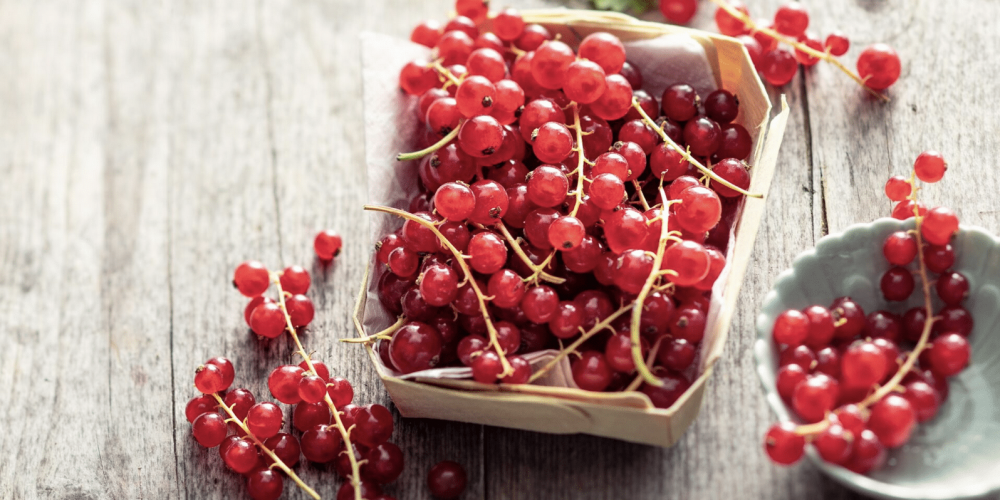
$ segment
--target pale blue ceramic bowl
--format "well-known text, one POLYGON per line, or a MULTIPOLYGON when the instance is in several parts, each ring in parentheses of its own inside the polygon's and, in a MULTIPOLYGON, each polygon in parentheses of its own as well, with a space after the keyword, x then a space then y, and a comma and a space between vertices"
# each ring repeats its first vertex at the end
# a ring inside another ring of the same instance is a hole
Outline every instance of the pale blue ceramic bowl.
MULTIPOLYGON (((933 420, 917 426, 909 443, 891 452, 885 467, 863 476, 822 461, 810 446, 806 456, 821 470, 840 483, 860 493, 891 499, 953 499, 982 497, 1000 491, 1000 240, 980 228, 963 226, 953 243, 956 253, 956 269, 970 280, 970 296, 965 305, 974 318, 974 329, 971 336, 972 360, 969 367, 950 381, 950 396, 933 420)), ((888 303, 879 292, 879 278, 890 267, 882 255, 882 243, 891 232, 913 228, 913 223, 888 218, 852 226, 842 233, 821 238, 814 249, 797 256, 791 269, 780 274, 764 300, 757 322, 757 338, 754 348, 758 374, 770 406, 781 420, 790 420, 789 412, 776 391, 775 381, 779 355, 770 337, 775 318, 788 308, 800 309, 813 304, 828 305, 839 296, 850 295, 868 312, 884 309, 900 313, 923 302, 918 278, 917 290, 906 303, 888 303)))

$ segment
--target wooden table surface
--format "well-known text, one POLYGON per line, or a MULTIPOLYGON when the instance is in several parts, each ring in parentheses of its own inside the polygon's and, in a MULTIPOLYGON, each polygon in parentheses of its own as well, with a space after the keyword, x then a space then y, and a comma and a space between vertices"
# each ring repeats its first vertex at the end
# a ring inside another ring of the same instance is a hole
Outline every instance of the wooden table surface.
MULTIPOLYGON (((261 394, 268 369, 293 359, 287 342, 260 343, 249 335, 242 316, 244 299, 230 288, 231 271, 243 259, 257 258, 274 267, 300 263, 313 271, 317 319, 304 341, 336 371, 353 381, 359 402, 390 403, 365 355, 334 340, 354 334, 349 316, 368 255, 359 67, 359 32, 371 30, 405 37, 420 19, 445 17, 450 0, 112 1, 0 0, 0 414, 0 498, 118 499, 239 497, 245 494, 244 481, 224 468, 216 452, 196 445, 183 413, 195 366, 212 356, 227 355, 237 366, 237 382, 261 394), (331 269, 321 268, 312 257, 311 238, 320 228, 334 228, 344 236, 345 250, 331 269)), ((824 234, 887 214, 890 208, 880 189, 890 173, 904 173, 920 150, 943 150, 952 168, 943 184, 926 189, 927 198, 954 206, 964 222, 1000 231, 997 102, 1000 3, 984 0, 809 2, 814 30, 844 29, 852 36, 849 67, 865 45, 882 40, 896 46, 904 68, 887 104, 872 101, 855 84, 827 64, 803 71, 784 89, 792 109, 766 211, 724 355, 709 383, 701 415, 675 447, 663 449, 585 436, 558 436, 439 421, 399 420, 393 440, 406 451, 406 472, 389 490, 401 499, 429 498, 423 478, 431 464, 450 457, 464 464, 471 477, 465 499, 704 499, 856 497, 805 463, 786 470, 770 465, 759 448, 763 430, 773 421, 753 372, 753 318, 774 277, 824 234)), ((333 498, 339 482, 332 471, 303 464, 298 471, 326 498, 333 498)), ((757 15, 771 15, 781 0, 748 1, 757 15)), ((694 26, 714 30, 711 9, 704 0, 694 26)), ((285 498, 305 498, 288 482, 285 498)), ((510 2, 523 9, 543 3, 510 2)))

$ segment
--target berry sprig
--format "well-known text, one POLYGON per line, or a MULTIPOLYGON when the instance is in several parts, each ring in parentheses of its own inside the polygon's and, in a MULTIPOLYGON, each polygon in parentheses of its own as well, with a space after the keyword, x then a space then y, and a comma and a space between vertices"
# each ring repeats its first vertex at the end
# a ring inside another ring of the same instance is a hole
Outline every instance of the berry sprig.
POLYGON ((768 429, 764 446, 772 461, 786 466, 801 458, 806 442, 812 443, 824 460, 863 474, 882 465, 886 450, 906 443, 916 423, 932 419, 948 394, 947 378, 960 372, 969 362, 970 350, 966 337, 972 331, 972 316, 960 305, 968 295, 968 281, 962 274, 948 270, 954 263, 954 253, 949 243, 960 227, 957 216, 949 209, 940 206, 929 210, 917 198, 917 180, 932 183, 942 179, 947 166, 940 154, 929 150, 918 157, 910 177, 893 176, 886 184, 885 193, 894 202, 893 217, 902 220, 914 218, 915 229, 891 234, 884 243, 883 255, 893 266, 881 277, 880 288, 887 301, 904 301, 915 291, 915 279, 908 267, 916 258, 924 305, 908 310, 902 318, 888 311, 877 311, 865 318, 862 307, 847 296, 836 300, 831 310, 818 306, 783 312, 774 323, 773 338, 782 350, 776 386, 781 397, 807 425, 783 422, 768 429), (931 285, 946 307, 934 315, 931 285), (902 341, 915 342, 905 355, 901 354, 902 341), (935 283, 928 272, 941 273, 935 283))
POLYGON ((829 63, 850 77, 872 95, 886 102, 888 97, 880 92, 896 82, 901 70, 899 57, 892 48, 884 44, 875 44, 865 49, 857 61, 857 73, 853 72, 836 58, 846 53, 850 44, 849 40, 842 32, 831 33, 823 43, 806 31, 809 24, 809 15, 805 7, 799 2, 790 2, 777 9, 772 26, 763 26, 752 19, 746 6, 739 0, 710 0, 718 6, 715 16, 716 24, 722 34, 739 38, 744 44, 756 67, 768 82, 776 86, 783 86, 792 80, 800 64, 808 67, 823 61, 829 63), (784 44, 795 50, 794 54, 790 51, 780 48, 778 44, 784 44))
MULTIPOLYGON (((310 354, 304 347, 298 335, 297 328, 307 326, 313 319, 314 309, 310 300, 304 295, 310 284, 309 274, 299 266, 292 266, 281 272, 268 272, 260 262, 250 261, 237 267, 234 277, 234 283, 242 294, 252 299, 247 307, 251 329, 261 337, 275 338, 285 331, 291 337, 304 366, 286 365, 277 368, 269 375, 268 384, 272 393, 278 400, 290 405, 303 401, 307 403, 324 403, 333 417, 333 425, 326 426, 327 430, 336 429, 345 448, 344 454, 348 459, 350 467, 350 480, 356 500, 361 500, 362 483, 359 461, 350 437, 351 429, 345 425, 341 417, 342 413, 332 396, 348 391, 353 397, 353 391, 347 381, 339 378, 331 379, 327 367, 315 362, 310 354), (263 296, 268 287, 268 280, 274 287, 278 298, 276 302, 263 296)), ((317 441, 329 440, 306 434, 302 438, 317 441)), ((339 406, 350 404, 350 397, 339 406)))
POLYGON ((256 403, 252 393, 242 388, 227 394, 225 401, 220 394, 229 389, 234 379, 234 367, 227 358, 218 357, 211 359, 197 369, 194 379, 195 387, 205 395, 191 400, 186 407, 186 416, 192 424, 193 434, 199 444, 207 448, 220 446, 220 454, 228 467, 236 472, 247 476, 250 497, 258 500, 279 498, 283 488, 283 481, 280 475, 273 473, 271 467, 277 467, 296 483, 300 488, 316 500, 320 499, 319 495, 301 480, 290 467, 298 462, 299 446, 292 436, 279 434, 283 421, 280 409, 271 402, 256 403), (228 435, 228 423, 236 426, 241 434, 228 435), (265 466, 260 457, 261 453, 271 461, 271 466, 265 466), (218 408, 225 410, 226 417, 219 415, 218 408))
POLYGON ((409 213, 388 207, 366 205, 364 209, 392 214, 419 225, 429 232, 451 253, 463 273, 463 281, 460 283, 451 267, 442 265, 431 267, 424 271, 417 280, 424 296, 432 299, 430 303, 434 305, 441 301, 443 306, 451 302, 458 293, 459 287, 468 285, 474 293, 489 336, 489 345, 496 349, 501 370, 497 376, 502 378, 514 373, 514 369, 506 358, 503 347, 499 342, 497 330, 487 308, 487 298, 472 273, 462 254, 438 229, 434 223, 409 213))

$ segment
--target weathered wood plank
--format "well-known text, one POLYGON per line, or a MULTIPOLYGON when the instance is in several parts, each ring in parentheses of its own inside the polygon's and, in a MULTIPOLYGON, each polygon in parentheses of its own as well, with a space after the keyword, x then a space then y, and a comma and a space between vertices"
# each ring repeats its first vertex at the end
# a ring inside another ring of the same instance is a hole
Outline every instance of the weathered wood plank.
POLYGON ((148 67, 132 72, 128 65, 152 56, 156 45, 141 32, 149 18, 122 20, 122 12, 94 3, 70 9, 57 1, 5 5, 0 37, 9 56, 3 69, 5 113, 0 113, 4 166, 2 191, 5 235, 0 288, 5 309, 0 327, 5 347, 0 382, 11 395, 4 402, 0 496, 7 498, 64 497, 84 498, 141 497, 155 491, 173 495, 179 486, 173 462, 169 320, 169 296, 164 286, 169 266, 166 244, 165 176, 162 144, 149 140, 148 131, 163 124, 156 116, 162 109, 144 107, 144 94, 163 80, 148 67), (111 45, 115 36, 131 39, 131 45, 111 45))

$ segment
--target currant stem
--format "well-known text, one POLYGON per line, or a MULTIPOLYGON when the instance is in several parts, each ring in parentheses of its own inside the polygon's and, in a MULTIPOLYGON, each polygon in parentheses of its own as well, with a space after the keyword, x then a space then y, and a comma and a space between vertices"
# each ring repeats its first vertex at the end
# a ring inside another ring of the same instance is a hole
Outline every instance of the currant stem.
MULTIPOLYGON (((647 368, 651 367, 656 357, 658 351, 661 346, 664 337, 659 337, 647 355, 645 362, 647 368)), ((643 377, 640 375, 635 378, 624 390, 624 392, 629 392, 637 390, 643 381, 643 377)))
POLYGON ((636 190, 637 195, 639 200, 645 211, 650 210, 650 207, 642 191, 642 187, 637 180, 633 180, 632 183, 636 190))
POLYGON ((742 21, 746 27, 753 31, 762 33, 813 57, 830 63, 850 77, 872 95, 886 102, 890 100, 887 96, 867 86, 864 80, 845 66, 834 56, 827 52, 822 52, 796 40, 787 37, 772 29, 758 26, 749 16, 731 6, 724 0, 710 0, 732 16, 742 21))
POLYGON ((385 329, 374 334, 358 338, 350 338, 340 339, 340 342, 347 343, 361 343, 365 344, 372 343, 376 340, 383 339, 391 339, 393 333, 406 324, 407 320, 406 316, 400 316, 394 324, 385 329))
POLYGON ((641 350, 640 323, 644 302, 654 284, 658 280, 669 234, 668 224, 669 208, 668 199, 662 187, 658 188, 662 202, 661 217, 663 217, 661 224, 661 233, 658 241, 657 250, 654 256, 652 269, 635 301, 635 305, 632 310, 630 328, 632 357, 637 370, 643 380, 650 384, 659 387, 664 383, 654 375, 645 364, 641 350))
POLYGON ((585 155, 583 141, 583 133, 581 124, 578 104, 571 101, 570 106, 573 110, 573 114, 574 122, 572 127, 576 133, 576 143, 575 147, 578 155, 578 164, 576 169, 577 177, 577 183, 574 207, 568 215, 572 217, 575 217, 582 202, 584 183, 584 165, 586 160, 585 155))
POLYGON ((459 121, 458 125, 440 140, 436 143, 422 150, 408 153, 401 153, 396 156, 397 161, 406 161, 418 159, 432 153, 445 146, 450 142, 457 137, 460 128, 465 119, 459 121))
MULTIPOLYGON (((503 370, 497 377, 502 378, 512 373, 514 369, 509 363, 499 342, 497 332, 489 313, 487 306, 487 298, 477 284, 468 265, 462 255, 438 229, 433 223, 402 210, 389 207, 373 205, 364 205, 365 210, 381 212, 391 214, 419 224, 431 230, 439 240, 451 253, 463 272, 465 278, 475 293, 488 330, 490 343, 495 349, 500 359, 503 370)), ((357 487, 355 491, 360 491, 357 487)))
POLYGON ((911 174, 909 182, 913 188, 911 194, 908 198, 913 202, 915 229, 914 233, 917 241, 919 270, 922 282, 926 314, 926 319, 921 336, 916 345, 891 379, 881 387, 862 401, 858 406, 867 407, 875 403, 896 389, 904 377, 912 368, 918 359, 920 354, 927 346, 934 321, 938 320, 933 315, 933 306, 931 298, 930 282, 928 278, 921 233, 922 217, 919 213, 919 206, 916 202, 917 192, 914 174, 911 174))
POLYGON ((452 84, 457 86, 461 84, 461 80, 454 75, 450 70, 446 68, 438 61, 434 61, 429 65, 434 69, 442 76, 443 76, 452 84))
MULTIPOLYGON (((355 500, 361 500, 360 477, 360 468, 351 443, 349 432, 343 425, 336 407, 328 392, 324 394, 324 400, 329 408, 335 420, 335 427, 339 430, 346 448, 351 466, 351 480, 355 493, 355 500)), ((277 290, 279 298, 279 306, 284 315, 286 323, 286 329, 293 339, 297 349, 297 353, 302 357, 308 368, 308 373, 318 376, 309 353, 304 348, 298 336, 286 307, 284 292, 281 285, 279 273, 271 273, 270 277, 277 290)))
POLYGON ((656 131, 660 136, 663 142, 679 152, 683 158, 700 170, 714 181, 719 183, 727 187, 748 197, 757 198, 764 198, 762 194, 749 192, 720 177, 709 168, 705 166, 692 156, 686 149, 681 147, 660 128, 643 109, 639 103, 637 98, 633 97, 632 105, 638 112, 645 123, 656 131))
POLYGON ((529 378, 528 383, 532 383, 543 376, 548 372, 563 358, 576 351, 583 343, 596 334, 609 327, 611 323, 626 312, 633 308, 632 304, 628 304, 619 309, 600 322, 594 325, 589 331, 582 333, 578 339, 568 346, 561 348, 555 357, 538 370, 529 378))
POLYGON ((526 266, 527 266, 533 271, 533 275, 538 277, 545 281, 555 284, 561 284, 565 282, 564 278, 557 277, 543 271, 544 266, 535 265, 530 259, 510 233, 503 222, 501 220, 497 225, 500 231, 512 248, 516 255, 518 255, 526 266))
POLYGON ((229 420, 237 424, 244 433, 269 457, 273 460, 275 465, 288 475, 300 488, 316 500, 320 500, 320 496, 310 487, 303 482, 281 459, 250 431, 246 424, 237 417, 232 410, 232 408, 226 405, 218 393, 212 393, 213 397, 217 400, 219 406, 223 408, 229 416, 229 420))

